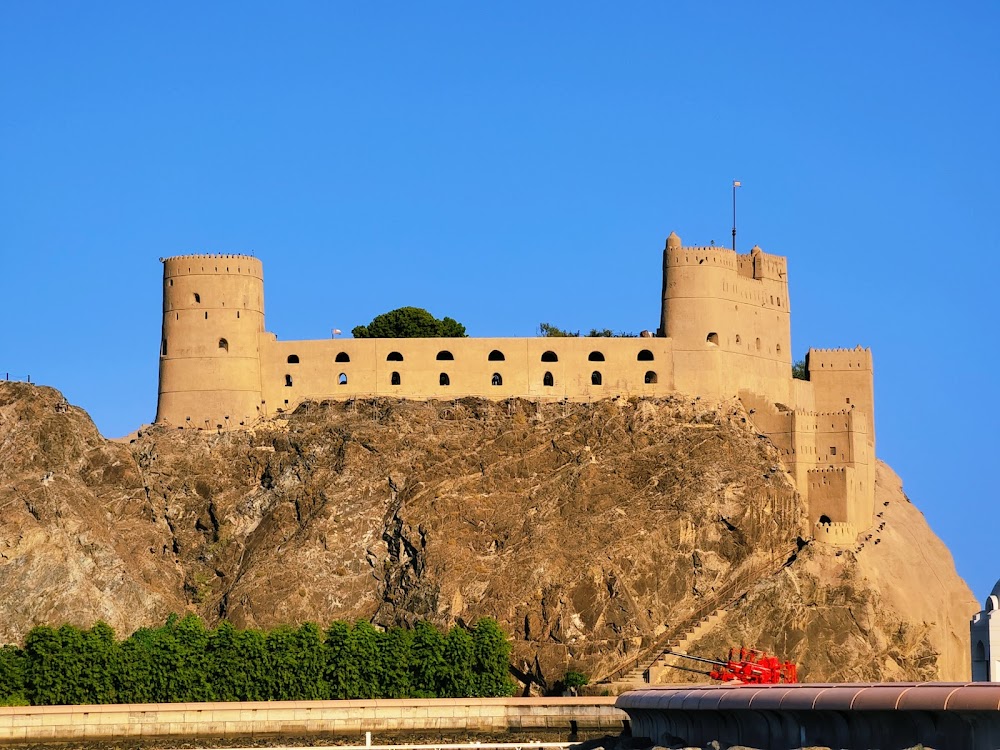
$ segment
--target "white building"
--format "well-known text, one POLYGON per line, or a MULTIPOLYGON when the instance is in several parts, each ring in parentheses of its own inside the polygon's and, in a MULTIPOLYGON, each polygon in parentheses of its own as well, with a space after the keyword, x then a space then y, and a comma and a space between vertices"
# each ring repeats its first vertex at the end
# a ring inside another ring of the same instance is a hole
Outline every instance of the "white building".
POLYGON ((972 679, 975 683, 988 681, 1000 682, 1000 581, 998 581, 985 603, 984 609, 975 615, 970 622, 972 679))

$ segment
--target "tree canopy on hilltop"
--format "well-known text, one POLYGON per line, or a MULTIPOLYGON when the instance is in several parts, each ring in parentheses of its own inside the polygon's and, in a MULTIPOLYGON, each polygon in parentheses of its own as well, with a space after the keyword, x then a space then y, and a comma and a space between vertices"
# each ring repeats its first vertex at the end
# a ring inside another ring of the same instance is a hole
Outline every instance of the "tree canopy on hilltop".
MULTIPOLYGON (((541 322, 538 327, 538 332, 541 337, 581 337, 580 331, 572 331, 561 329, 546 322, 541 322)), ((616 333, 609 329, 592 329, 586 335, 586 337, 634 337, 636 334, 623 332, 616 333)))
POLYGON ((367 326, 359 325, 352 329, 352 335, 356 338, 372 338, 467 337, 465 326, 447 316, 439 320, 425 309, 407 306, 376 316, 367 326))

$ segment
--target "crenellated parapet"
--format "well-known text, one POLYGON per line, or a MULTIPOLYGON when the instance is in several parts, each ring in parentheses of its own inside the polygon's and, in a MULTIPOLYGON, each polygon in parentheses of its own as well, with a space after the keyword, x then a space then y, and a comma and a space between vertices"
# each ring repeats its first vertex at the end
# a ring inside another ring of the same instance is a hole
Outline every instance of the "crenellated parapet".
POLYGON ((813 536, 816 541, 839 547, 850 547, 856 542, 859 531, 853 524, 845 522, 823 522, 817 520, 812 526, 813 536))
POLYGON ((810 371, 821 370, 869 370, 873 367, 871 348, 862 348, 860 345, 852 349, 846 348, 826 349, 810 348, 807 353, 807 365, 810 371))
POLYGON ((257 258, 249 255, 235 254, 191 254, 170 257, 162 260, 165 280, 179 276, 196 275, 246 275, 263 280, 262 262, 257 258))

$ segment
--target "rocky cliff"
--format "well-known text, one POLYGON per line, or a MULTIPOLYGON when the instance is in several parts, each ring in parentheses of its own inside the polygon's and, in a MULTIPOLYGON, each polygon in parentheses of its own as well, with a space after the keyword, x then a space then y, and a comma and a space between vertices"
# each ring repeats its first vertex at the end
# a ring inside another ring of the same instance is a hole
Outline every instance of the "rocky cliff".
POLYGON ((392 400, 307 404, 285 419, 244 431, 216 433, 151 427, 125 442, 105 441, 83 410, 68 405, 56 390, 23 384, 0 382, 0 641, 17 641, 35 624, 108 622, 122 634, 163 620, 169 612, 195 611, 211 623, 224 617, 241 626, 364 618, 385 625, 426 617, 441 623, 494 615, 515 637, 515 667, 522 680, 549 687, 569 666, 598 676, 641 654, 657 636, 737 595, 741 599, 697 647, 711 652, 742 638, 800 661, 807 679, 965 679, 968 617, 978 607, 945 550, 884 466, 879 472, 879 543, 840 553, 808 542, 803 509, 770 443, 755 432, 737 401, 711 405, 695 398, 565 404, 469 401, 420 403, 392 400))

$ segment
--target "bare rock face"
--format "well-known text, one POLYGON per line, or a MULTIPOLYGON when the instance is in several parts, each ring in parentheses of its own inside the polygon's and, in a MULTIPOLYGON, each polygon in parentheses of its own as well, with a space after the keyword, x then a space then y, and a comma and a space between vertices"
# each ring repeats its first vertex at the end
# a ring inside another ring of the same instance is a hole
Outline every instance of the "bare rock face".
POLYGON ((738 401, 712 405, 688 397, 562 405, 522 401, 422 403, 388 400, 304 405, 287 419, 247 431, 218 433, 150 427, 127 445, 102 440, 88 417, 51 389, 3 382, 0 392, 0 641, 17 641, 35 624, 108 622, 122 634, 164 620, 169 611, 195 611, 211 623, 225 617, 241 627, 364 618, 386 626, 426 617, 441 624, 495 616, 515 637, 515 669, 524 681, 549 687, 570 667, 598 677, 637 655, 664 631, 744 590, 745 597, 706 639, 705 649, 752 638, 808 665, 812 680, 861 675, 897 680, 917 674, 946 678, 965 661, 968 613, 941 610, 976 606, 942 546, 885 471, 879 476, 893 515, 877 545, 842 554, 802 542, 804 511, 770 443, 751 429, 738 401), (913 592, 927 582, 892 574, 891 565, 911 563, 904 551, 916 536, 939 581, 933 592, 913 592), (863 624, 843 638, 847 612, 863 624), (780 595, 780 608, 765 606, 780 595))
MULTIPOLYGON (((690 647, 689 653, 717 657, 726 655, 731 645, 748 644, 799 662, 799 681, 967 681, 970 677, 968 622, 979 606, 968 587, 955 573, 952 557, 945 545, 932 533, 921 513, 902 492, 901 482, 887 465, 879 462, 876 479, 876 522, 853 549, 838 550, 822 545, 809 545, 780 574, 756 583, 714 628, 690 647)), ((663 677, 671 682, 704 681, 706 677, 679 670, 667 670, 663 677)), ((671 659, 672 663, 690 667, 683 659, 671 659)))

